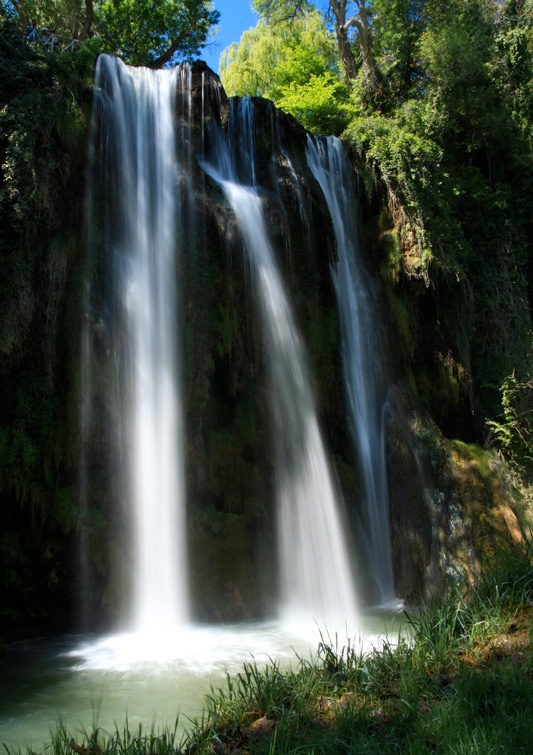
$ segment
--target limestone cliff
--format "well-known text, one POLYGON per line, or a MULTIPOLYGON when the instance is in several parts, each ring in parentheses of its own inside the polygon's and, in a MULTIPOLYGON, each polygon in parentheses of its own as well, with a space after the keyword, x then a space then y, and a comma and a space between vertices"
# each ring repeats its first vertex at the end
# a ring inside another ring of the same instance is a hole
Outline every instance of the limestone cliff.
MULTIPOLYGON (((121 611, 121 580, 111 568, 110 551, 123 553, 123 570, 127 572, 130 557, 113 504, 115 470, 109 462, 113 431, 105 405, 105 387, 93 421, 93 458, 89 478, 89 521, 80 522, 78 453, 80 340, 83 322, 88 322, 103 374, 111 369, 112 343, 102 294, 99 309, 84 310, 85 240, 83 213, 89 112, 86 89, 52 61, 46 64, 12 42, 1 51, 24 79, 23 94, 2 74, 3 127, 0 146, 2 164, 0 253, 3 269, 0 309, 1 388, 0 423, 0 563, 4 577, 1 590, 0 634, 6 638, 73 627, 80 610, 76 595, 81 583, 75 552, 82 527, 90 529, 90 594, 82 596, 96 623, 106 626, 121 611)), ((230 105, 213 73, 198 63, 192 71, 192 128, 179 143, 180 157, 187 161, 194 197, 194 212, 187 221, 187 254, 178 262, 184 319, 183 348, 185 384, 186 465, 192 588, 197 618, 215 621, 268 616, 276 596, 272 496, 274 474, 263 339, 251 314, 246 263, 235 220, 220 188, 202 172, 196 155, 211 120, 227 130, 230 105)), ((375 317, 386 347, 389 391, 388 460, 393 555, 397 594, 413 603, 441 592, 447 580, 474 573, 502 539, 508 545, 521 539, 512 494, 502 462, 468 442, 481 441, 480 422, 471 418, 477 395, 470 367, 456 357, 461 331, 462 288, 446 282, 434 288, 400 278, 392 285, 385 207, 374 202, 359 207, 366 264, 382 304, 375 317), (438 315, 444 309, 449 315, 444 329, 438 315)), ((358 551, 354 556, 363 583, 367 583, 360 516, 360 482, 354 459, 342 384, 338 323, 329 265, 337 255, 331 223, 323 196, 305 161, 306 132, 294 119, 275 111, 270 102, 254 100, 257 180, 274 246, 309 354, 321 422, 358 551)))

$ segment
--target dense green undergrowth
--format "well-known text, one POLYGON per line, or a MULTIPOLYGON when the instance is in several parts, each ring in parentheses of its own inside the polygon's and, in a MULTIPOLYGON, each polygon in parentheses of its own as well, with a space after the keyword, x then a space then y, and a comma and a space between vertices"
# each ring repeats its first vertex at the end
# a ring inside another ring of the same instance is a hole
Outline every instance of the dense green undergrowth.
POLYGON ((374 245, 395 328, 402 341, 403 368, 417 395, 447 435, 485 442, 485 419, 492 420, 503 408, 501 400, 511 373, 524 385, 532 378, 531 302, 533 287, 531 256, 531 164, 533 129, 533 6, 530 0, 453 0, 443 3, 426 0, 368 0, 358 3, 327 2, 329 13, 317 13, 312 4, 293 0, 254 0, 260 22, 221 56, 221 81, 230 94, 267 96, 313 131, 339 134, 350 148, 367 196, 387 222, 372 223, 364 245, 374 245), (334 30, 330 21, 342 11, 355 16, 338 21, 352 45, 343 53, 339 26, 334 30), (346 51, 353 56, 353 71, 346 69, 346 51), (303 30, 313 25, 312 44, 303 30), (323 92, 330 92, 324 114, 323 92), (460 422, 447 420, 452 415, 462 414, 460 422))
POLYGON ((70 567, 72 537, 79 519, 75 494, 77 446, 77 359, 79 338, 81 267, 83 263, 82 225, 86 151, 91 95, 87 82, 92 76, 94 58, 88 50, 78 54, 52 54, 26 44, 20 27, 2 9, 0 13, 0 259, 0 379, 2 399, 0 408, 0 634, 5 642, 24 635, 64 629, 69 625, 72 599, 70 567))
POLYGON ((387 640, 368 655, 361 653, 355 642, 340 647, 336 638, 324 637, 313 660, 300 659, 288 670, 274 661, 264 668, 249 662, 236 677, 228 677, 225 687, 206 696, 204 713, 180 740, 176 725, 161 732, 118 730, 111 734, 102 730, 80 735, 61 727, 43 752, 60 755, 76 752, 80 755, 143 755, 149 753, 199 755, 210 753, 385 753, 529 753, 533 714, 530 702, 533 691, 533 587, 532 542, 526 543, 519 555, 500 554, 497 570, 481 578, 473 588, 453 586, 444 600, 408 617, 406 628, 397 641, 387 640))

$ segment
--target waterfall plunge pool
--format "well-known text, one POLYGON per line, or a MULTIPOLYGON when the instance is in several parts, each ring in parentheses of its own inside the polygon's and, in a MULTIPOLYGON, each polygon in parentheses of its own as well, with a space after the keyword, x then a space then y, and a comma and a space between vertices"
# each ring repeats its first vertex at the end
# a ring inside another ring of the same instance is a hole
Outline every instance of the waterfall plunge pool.
MULTIPOLYGON (((202 715, 204 696, 213 688, 225 687, 226 674, 237 675, 245 662, 255 662, 262 667, 275 660, 282 668, 298 662, 298 658, 311 658, 316 653, 321 637, 319 627, 288 626, 272 623, 208 626, 192 625, 177 632, 151 636, 129 633, 95 637, 76 635, 14 643, 8 647, 6 656, 0 663, 0 744, 23 750, 30 745, 34 750, 48 742, 60 722, 66 727, 70 736, 81 741, 84 732, 90 733, 97 726, 104 732, 122 731, 126 720, 132 733, 141 725, 144 732, 173 726, 179 715, 178 732, 185 732, 191 720, 202 715)), ((339 650, 349 637, 364 652, 380 646, 385 638, 394 644, 404 620, 403 614, 396 611, 381 611, 365 614, 356 633, 337 631, 339 650)), ((321 631, 326 640, 329 633, 335 643, 335 634, 326 629, 321 631)))

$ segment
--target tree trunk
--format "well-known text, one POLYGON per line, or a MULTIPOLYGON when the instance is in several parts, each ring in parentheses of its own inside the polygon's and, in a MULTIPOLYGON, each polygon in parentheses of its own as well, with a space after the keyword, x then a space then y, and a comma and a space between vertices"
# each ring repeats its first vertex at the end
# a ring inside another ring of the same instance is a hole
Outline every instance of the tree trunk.
POLYGON ((348 37, 348 31, 349 27, 346 26, 346 12, 347 0, 330 0, 330 6, 335 18, 335 32, 342 65, 347 80, 350 84, 356 77, 357 73, 357 69, 353 52, 348 37))
POLYGON ((82 27, 80 35, 80 39, 86 39, 91 29, 94 18, 94 11, 93 0, 85 0, 86 12, 86 16, 85 21, 82 27))
POLYGON ((26 6, 25 0, 14 0, 13 5, 17 12, 22 26, 27 27, 30 23, 31 19, 29 17, 26 6))
POLYGON ((348 31, 352 26, 356 28, 358 33, 358 39, 365 78, 365 87, 368 93, 369 99, 376 103, 380 100, 381 92, 381 79, 372 50, 372 31, 368 18, 365 0, 360 0, 357 4, 358 11, 352 18, 346 19, 347 0, 330 0, 330 6, 335 18, 336 37, 342 64, 348 82, 353 82, 357 75, 357 68, 351 45, 348 36, 348 31))
POLYGON ((70 32, 72 38, 77 39, 79 34, 81 15, 81 0, 75 0, 74 7, 74 16, 71 27, 70 32))
POLYGON ((185 37, 185 35, 180 35, 172 44, 163 54, 156 59, 147 65, 149 68, 158 69, 162 68, 166 63, 168 63, 179 48, 185 37))
POLYGON ((364 0, 358 4, 359 10, 358 18, 354 18, 353 22, 358 30, 362 58, 365 71, 365 77, 370 96, 376 101, 380 98, 381 84, 381 77, 375 61, 372 49, 372 30, 369 23, 366 8, 366 4, 364 0))

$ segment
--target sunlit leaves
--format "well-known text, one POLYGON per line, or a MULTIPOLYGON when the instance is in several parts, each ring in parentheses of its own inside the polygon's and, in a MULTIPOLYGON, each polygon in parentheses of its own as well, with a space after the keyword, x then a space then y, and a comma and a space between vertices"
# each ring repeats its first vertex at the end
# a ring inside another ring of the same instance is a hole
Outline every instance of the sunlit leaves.
POLYGON ((345 84, 332 72, 327 72, 321 76, 312 75, 305 84, 299 85, 292 83, 282 88, 277 103, 279 108, 293 115, 307 128, 316 133, 325 134, 340 134, 347 124, 353 109, 349 100, 349 92, 345 84))
POLYGON ((288 23, 277 23, 271 26, 262 18, 253 29, 244 33, 239 44, 234 44, 223 53, 220 66, 222 82, 229 95, 263 96, 273 100, 275 104, 293 115, 308 128, 324 133, 339 133, 347 123, 349 114, 353 111, 347 86, 341 80, 335 42, 317 11, 288 23))
POLYGON ((196 55, 205 46, 211 27, 218 21, 219 13, 215 11, 212 3, 205 0, 105 0, 100 7, 97 24, 99 33, 108 51, 118 53, 126 62, 136 65, 144 65, 154 63, 170 49, 176 58, 184 58, 196 55))

